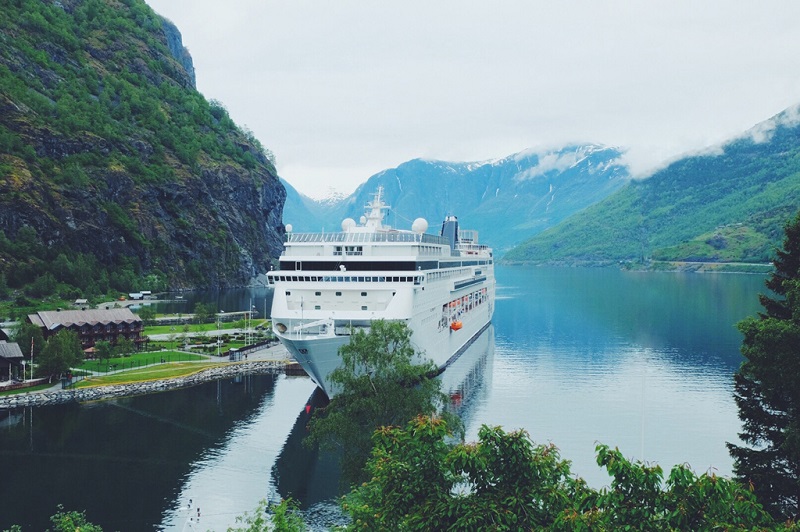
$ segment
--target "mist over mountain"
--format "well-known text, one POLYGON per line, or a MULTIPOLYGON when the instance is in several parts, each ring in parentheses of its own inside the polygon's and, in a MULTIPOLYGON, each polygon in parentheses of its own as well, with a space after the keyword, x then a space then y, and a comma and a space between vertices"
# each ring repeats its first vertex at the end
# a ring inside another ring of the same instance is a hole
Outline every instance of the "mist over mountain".
POLYGON ((670 261, 747 262, 769 262, 781 241, 783 224, 800 208, 800 109, 795 106, 755 126, 740 137, 722 145, 676 161, 644 180, 634 180, 610 196, 548 230, 535 236, 505 256, 507 260, 529 262, 647 262, 652 259, 670 261))
POLYGON ((630 177, 620 160, 622 153, 615 148, 589 144, 569 146, 549 151, 529 150, 498 159, 480 162, 449 162, 417 158, 373 175, 351 195, 338 202, 319 202, 288 190, 283 222, 293 225, 293 231, 339 231, 342 219, 348 217, 358 220, 364 212, 364 207, 379 186, 383 187, 385 201, 392 207, 385 222, 393 227, 409 229, 413 220, 418 217, 426 217, 433 231, 448 214, 457 215, 462 227, 478 230, 481 242, 491 246, 500 253, 609 195, 624 185, 630 177))

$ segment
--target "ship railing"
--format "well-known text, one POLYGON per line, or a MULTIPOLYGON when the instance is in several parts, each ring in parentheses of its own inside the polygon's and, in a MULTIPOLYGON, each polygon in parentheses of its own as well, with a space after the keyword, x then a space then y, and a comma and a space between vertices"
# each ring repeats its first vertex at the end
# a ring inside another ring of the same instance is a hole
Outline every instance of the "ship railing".
POLYGON ((443 237, 437 235, 421 234, 403 231, 391 231, 387 232, 363 233, 355 232, 309 233, 289 233, 287 236, 287 242, 292 243, 335 243, 344 242, 365 243, 386 242, 409 243, 441 244, 439 245, 449 244, 449 240, 443 237))

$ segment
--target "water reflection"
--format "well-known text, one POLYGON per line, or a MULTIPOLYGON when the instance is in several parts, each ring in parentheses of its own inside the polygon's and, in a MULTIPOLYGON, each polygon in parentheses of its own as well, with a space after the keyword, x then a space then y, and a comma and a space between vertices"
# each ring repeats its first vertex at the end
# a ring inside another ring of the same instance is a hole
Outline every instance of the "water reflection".
MULTIPOLYGON (((722 474, 730 474, 730 459, 723 443, 735 440, 739 425, 731 393, 731 375, 741 360, 738 350, 741 339, 733 324, 759 310, 756 294, 763 290, 763 278, 756 276, 636 273, 605 270, 497 267, 498 297, 493 324, 442 376, 443 386, 465 423, 467 441, 476 439, 481 423, 528 430, 536 442, 554 442, 573 463, 573 470, 599 487, 609 479, 594 463, 595 441, 617 446, 628 456, 657 462, 665 468, 686 461, 699 472, 713 466, 722 474)), ((173 392, 96 403, 0 411, 1 529, 20 523, 27 530, 44 530, 57 505, 87 511, 87 516, 107 530, 225 530, 237 516, 254 509, 260 499, 298 498, 312 523, 330 522, 339 485, 335 460, 302 446, 307 419, 306 404, 316 407, 320 400, 308 378, 264 375, 216 382, 173 392), (201 522, 196 521, 197 505, 201 510, 201 522)), ((200 300, 244 310, 255 290, 244 290, 225 299, 208 294, 196 294, 200 300)), ((263 288, 252 304, 263 305, 270 293, 263 288)), ((189 313, 194 299, 186 298, 189 313)))
POLYGON ((256 414, 259 404, 273 395, 275 388, 275 376, 265 376, 246 387, 228 382, 212 383, 174 392, 127 398, 91 404, 72 404, 4 411, 6 425, 0 432, 0 459, 4 465, 0 493, 4 502, 1 527, 19 524, 26 530, 44 530, 49 526, 48 517, 55 512, 59 503, 70 509, 86 510, 90 520, 109 530, 143 530, 159 523, 167 501, 175 500, 185 479, 201 458, 222 448, 236 423, 248 425, 256 414))
POLYGON ((738 350, 741 339, 733 324, 759 309, 756 295, 763 287, 762 276, 631 273, 611 270, 527 268, 498 268, 498 299, 495 316, 497 342, 494 369, 494 386, 467 429, 467 438, 475 439, 480 423, 500 424, 508 430, 524 427, 537 442, 554 442, 573 463, 573 471, 597 486, 608 484, 607 474, 595 465, 594 446, 599 442, 619 447, 628 456, 658 463, 668 471, 674 464, 686 462, 701 473, 709 468, 730 475, 732 465, 724 442, 737 440, 739 424, 732 396, 732 374, 742 360, 738 350))
POLYGON ((175 313, 182 314, 193 313, 197 303, 202 303, 208 305, 215 311, 233 312, 238 311, 245 311, 252 307, 255 312, 253 317, 260 317, 269 316, 272 302, 273 290, 262 286, 232 289, 221 291, 190 291, 168 294, 169 300, 155 304, 156 311, 160 313, 175 313))

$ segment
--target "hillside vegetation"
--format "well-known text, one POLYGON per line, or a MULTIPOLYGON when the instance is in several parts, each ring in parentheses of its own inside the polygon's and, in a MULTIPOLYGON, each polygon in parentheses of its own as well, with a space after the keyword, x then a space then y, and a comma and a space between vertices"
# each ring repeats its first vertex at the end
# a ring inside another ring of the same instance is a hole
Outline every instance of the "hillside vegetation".
POLYGON ((795 213, 800 202, 800 128, 796 122, 797 110, 788 110, 756 128, 748 135, 727 144, 717 153, 692 156, 677 161, 646 179, 631 182, 622 189, 553 228, 533 237, 507 254, 504 260, 524 262, 598 263, 623 261, 646 262, 652 259, 676 261, 697 261, 768 262, 780 241, 783 225, 795 213))
POLYGON ((281 249, 281 214, 285 193, 276 176, 271 156, 246 128, 236 126, 221 103, 208 101, 195 89, 191 60, 174 26, 158 17, 142 0, 5 0, 0 11, 0 297, 16 288, 35 298, 55 290, 64 298, 121 290, 240 285, 264 270, 281 249))

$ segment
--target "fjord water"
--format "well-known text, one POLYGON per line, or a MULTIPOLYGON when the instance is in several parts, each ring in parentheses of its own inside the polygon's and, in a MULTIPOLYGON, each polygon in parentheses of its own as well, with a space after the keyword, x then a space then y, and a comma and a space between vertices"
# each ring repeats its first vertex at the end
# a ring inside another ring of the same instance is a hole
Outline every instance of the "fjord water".
MULTIPOLYGON (((742 275, 626 272, 608 269, 497 267, 498 294, 493 325, 443 377, 455 408, 465 421, 468 440, 475 440, 481 424, 501 425, 508 430, 524 428, 537 443, 553 442, 573 464, 573 471, 597 487, 609 484, 608 476, 593 462, 596 441, 620 448, 627 457, 658 463, 666 469, 684 461, 697 471, 730 475, 731 463, 724 442, 735 441, 739 426, 730 377, 741 362, 736 322, 759 311, 757 293, 764 291, 762 276, 742 275)), ((301 501, 310 521, 323 526, 337 515, 333 509, 339 483, 335 459, 303 447, 308 404, 314 409, 323 401, 307 378, 265 375, 215 382, 179 391, 80 405, 66 405, 0 412, 0 501, 0 530, 18 522, 27 530, 43 530, 59 502, 69 509, 86 510, 88 518, 109 530, 223 530, 264 498, 274 500, 291 495, 301 501)), ((266 289, 223 294, 195 294, 191 298, 237 310, 268 303, 266 289)))

